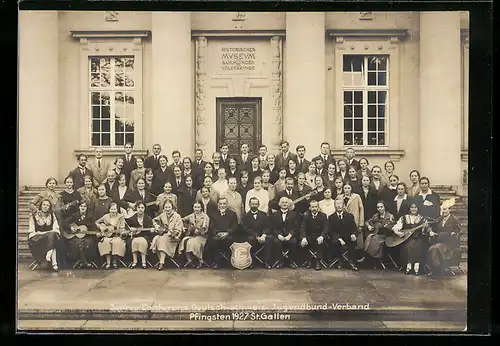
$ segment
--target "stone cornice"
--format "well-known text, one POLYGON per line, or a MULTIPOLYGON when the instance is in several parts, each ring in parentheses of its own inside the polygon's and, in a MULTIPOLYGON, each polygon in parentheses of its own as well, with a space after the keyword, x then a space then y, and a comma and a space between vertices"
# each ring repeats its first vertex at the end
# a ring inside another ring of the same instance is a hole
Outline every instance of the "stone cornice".
MULTIPOLYGON (((356 153, 356 158, 359 160, 360 157, 381 156, 389 157, 392 161, 399 161, 401 157, 405 155, 405 151, 402 149, 388 149, 366 148, 354 148, 356 153)), ((345 149, 332 149, 331 154, 336 158, 343 158, 345 154, 345 149)))
POLYGON ((368 37, 381 38, 386 38, 392 41, 398 41, 402 40, 408 36, 408 29, 328 29, 326 32, 329 37, 334 37, 341 40, 345 38, 364 38, 368 37))
POLYGON ((146 38, 151 36, 151 31, 147 30, 90 30, 86 31, 71 31, 71 34, 74 39, 81 39, 104 38, 146 38))
MULTIPOLYGON (((120 156, 125 154, 125 150, 120 148, 102 148, 103 152, 103 156, 120 156)), ((84 154, 88 156, 94 156, 94 149, 90 148, 92 149, 78 149, 74 150, 74 155, 77 156, 80 154, 84 154)), ((141 156, 145 156, 149 153, 147 149, 132 149, 132 154, 141 156)))
POLYGON ((286 30, 192 30, 191 34, 193 38, 194 37, 265 37, 282 36, 286 36, 286 30))

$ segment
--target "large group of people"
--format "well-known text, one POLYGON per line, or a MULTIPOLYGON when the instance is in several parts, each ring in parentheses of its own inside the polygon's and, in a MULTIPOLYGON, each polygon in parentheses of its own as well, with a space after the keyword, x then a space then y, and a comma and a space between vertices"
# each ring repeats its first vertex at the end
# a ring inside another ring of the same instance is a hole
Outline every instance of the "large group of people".
POLYGON ((410 185, 406 185, 396 173, 394 161, 387 161, 383 168, 377 165, 371 166, 366 158, 356 159, 354 149, 348 147, 343 158, 337 160, 331 155, 329 143, 321 143, 320 154, 309 161, 305 158, 306 148, 300 144, 292 154, 287 141, 282 141, 278 154, 268 153, 266 145, 261 145, 256 155, 251 154, 247 144, 242 144, 238 155, 229 155, 228 145, 222 145, 219 151, 212 154, 210 162, 204 160, 204 153, 197 149, 193 160, 174 149, 171 164, 158 143, 153 146, 152 155, 145 158, 134 155, 132 143, 125 144, 125 153, 112 164, 104 159, 102 148, 96 148, 93 161, 88 164, 86 155, 78 155, 78 165, 64 180, 65 189, 60 193, 56 191, 58 183, 53 177, 46 180, 46 189, 30 203, 29 236, 28 243, 35 261, 48 263, 55 272, 59 270, 59 261, 90 269, 100 262, 107 269, 118 268, 120 263, 129 262, 129 268, 146 267, 154 260, 157 270, 163 270, 169 261, 179 266, 217 268, 226 262, 230 244, 248 242, 252 251, 266 269, 303 266, 316 269, 345 266, 353 270, 363 266, 383 265, 387 257, 408 275, 421 275, 426 264, 430 271, 426 274, 441 275, 460 250, 458 221, 451 215, 448 201, 442 205, 438 195, 430 189, 430 181, 416 170, 409 172, 410 185))

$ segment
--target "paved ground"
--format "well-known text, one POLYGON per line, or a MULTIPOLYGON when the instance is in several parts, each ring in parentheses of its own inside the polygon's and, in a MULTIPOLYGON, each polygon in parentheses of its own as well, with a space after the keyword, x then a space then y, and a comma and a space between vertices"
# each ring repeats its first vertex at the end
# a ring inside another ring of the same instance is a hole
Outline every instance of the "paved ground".
POLYGON ((26 330, 55 329, 78 330, 178 330, 207 329, 226 330, 289 330, 293 329, 348 330, 450 330, 459 331, 465 329, 467 285, 466 274, 435 280, 424 277, 405 276, 402 272, 370 270, 355 272, 347 270, 327 270, 319 271, 300 269, 260 270, 209 270, 179 269, 160 272, 152 269, 121 269, 113 271, 97 270, 69 270, 53 273, 41 270, 31 271, 20 265, 18 277, 18 306, 19 328, 26 330))

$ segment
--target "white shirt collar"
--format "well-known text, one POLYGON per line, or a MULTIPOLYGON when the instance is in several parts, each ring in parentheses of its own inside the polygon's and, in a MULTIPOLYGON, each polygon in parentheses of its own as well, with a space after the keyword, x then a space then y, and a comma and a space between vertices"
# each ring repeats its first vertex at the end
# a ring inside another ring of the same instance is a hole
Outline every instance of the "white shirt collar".
POLYGON ((425 196, 429 194, 432 194, 432 192, 430 188, 426 191, 428 192, 424 194, 421 190, 419 194, 421 196, 425 196))
MULTIPOLYGON (((403 198, 400 199, 405 200, 407 199, 407 194, 405 193, 403 197, 403 198)), ((398 196, 399 195, 395 196, 394 201, 397 201, 399 199, 398 196)))

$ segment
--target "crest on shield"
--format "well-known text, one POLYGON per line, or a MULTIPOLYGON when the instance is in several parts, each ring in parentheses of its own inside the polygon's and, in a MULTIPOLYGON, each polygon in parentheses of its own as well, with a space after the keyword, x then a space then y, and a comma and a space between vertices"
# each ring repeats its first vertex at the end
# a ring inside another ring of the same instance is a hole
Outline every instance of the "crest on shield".
POLYGON ((250 250, 252 246, 247 242, 242 243, 233 243, 230 248, 232 252, 231 259, 231 263, 234 268, 242 270, 247 268, 251 266, 252 262, 252 258, 250 250))

